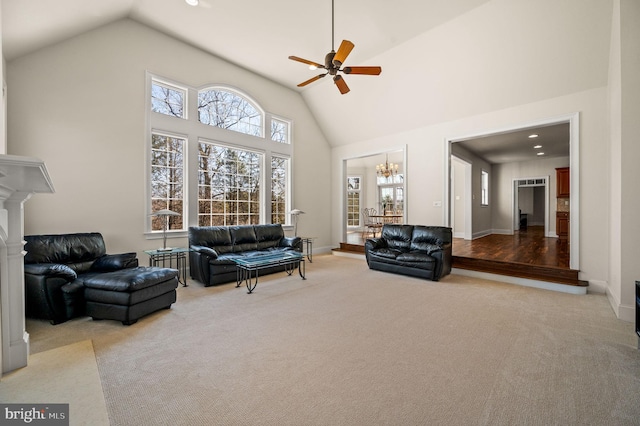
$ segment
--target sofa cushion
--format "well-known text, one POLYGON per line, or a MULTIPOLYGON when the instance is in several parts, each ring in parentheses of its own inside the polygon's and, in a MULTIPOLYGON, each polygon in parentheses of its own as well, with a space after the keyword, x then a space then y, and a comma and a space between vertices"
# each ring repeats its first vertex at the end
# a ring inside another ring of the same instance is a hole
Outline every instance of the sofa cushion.
POLYGON ((25 236, 25 250, 27 253, 24 259, 25 263, 53 263, 66 264, 88 262, 106 254, 106 247, 101 233, 77 233, 75 234, 45 235, 39 235, 25 236))
POLYGON ((253 226, 249 225, 239 226, 230 227, 230 233, 232 238, 233 250, 235 252, 242 252, 257 249, 257 239, 255 231, 253 226))
POLYGON ((127 292, 138 291, 145 288, 153 286, 165 281, 170 280, 175 278, 177 283, 178 272, 176 269, 155 267, 137 267, 95 275, 89 278, 84 279, 84 287, 109 291, 116 291, 127 292))
POLYGON ((371 254, 382 258, 391 259, 395 259, 400 255, 403 253, 399 250, 387 248, 385 247, 386 248, 381 248, 372 252, 371 254))
POLYGON ((395 249, 402 251, 409 251, 411 244, 413 230, 413 226, 411 225, 386 224, 383 228, 381 238, 386 240, 388 248, 395 249))
POLYGON ((262 225, 254 227, 257 240, 257 249, 262 250, 273 247, 277 246, 282 239, 285 238, 283 229, 281 225, 277 224, 270 224, 268 225, 262 225))
POLYGON ((190 246, 202 246, 214 248, 218 254, 227 253, 233 250, 231 234, 230 235, 229 227, 221 226, 211 226, 209 227, 189 227, 189 240, 190 246))
POLYGON ((137 255, 133 252, 125 253, 114 255, 105 255, 100 257, 93 262, 90 268, 91 271, 98 272, 110 272, 127 268, 133 266, 137 266, 137 261, 136 263, 137 255))
POLYGON ((435 260, 430 256, 421 251, 414 251, 407 253, 402 253, 396 257, 396 260, 400 262, 414 262, 431 263, 435 260))
POLYGON ((423 252, 427 254, 430 254, 443 248, 440 244, 417 240, 412 240, 410 250, 415 251, 423 252))

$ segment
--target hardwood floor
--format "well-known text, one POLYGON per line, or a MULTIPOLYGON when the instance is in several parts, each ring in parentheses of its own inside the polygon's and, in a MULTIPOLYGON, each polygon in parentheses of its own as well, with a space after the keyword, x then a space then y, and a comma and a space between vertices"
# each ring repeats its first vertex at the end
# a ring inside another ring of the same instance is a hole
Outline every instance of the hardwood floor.
POLYGON ((569 244, 556 238, 544 237, 544 226, 530 226, 526 230, 516 231, 514 235, 504 235, 494 234, 473 240, 466 240, 459 238, 453 238, 453 256, 503 261, 507 262, 524 263, 533 265, 552 266, 569 269, 569 244))

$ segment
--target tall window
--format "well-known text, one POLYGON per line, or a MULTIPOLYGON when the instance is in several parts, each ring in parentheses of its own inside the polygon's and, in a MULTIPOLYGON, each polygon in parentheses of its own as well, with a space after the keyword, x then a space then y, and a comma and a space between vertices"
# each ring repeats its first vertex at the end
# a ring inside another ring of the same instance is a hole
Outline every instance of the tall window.
MULTIPOLYGON (((183 229, 184 203, 184 154, 185 139, 154 133, 152 137, 151 150, 151 197, 152 211, 158 211, 164 209, 168 209, 180 214, 180 216, 169 216, 169 230, 183 229)), ((151 229, 155 231, 163 230, 164 224, 164 218, 153 216, 151 229)))
POLYGON ((260 223, 260 174, 262 159, 262 155, 258 153, 214 145, 202 141, 199 145, 199 173, 198 226, 222 226, 256 224, 260 223))
POLYGON ((359 176, 349 176, 347 179, 347 226, 359 227, 360 223, 361 177, 359 176))
MULTIPOLYGON (((186 232, 188 226, 235 225, 269 223, 290 224, 291 217, 287 213, 291 207, 290 171, 292 166, 291 123, 283 118, 277 118, 261 109, 257 103, 237 90, 218 86, 210 86, 200 90, 147 74, 150 153, 148 186, 150 196, 147 204, 148 214, 165 208, 181 214, 170 218, 170 230, 186 232), (190 104, 187 99, 198 99, 190 104)), ((150 215, 147 231, 153 232, 162 230, 162 221, 150 215)))
POLYGON ((489 202, 489 175, 487 171, 483 170, 482 169, 481 176, 481 205, 486 206, 488 206, 489 202))
POLYGON ((286 158, 273 156, 271 162, 271 223, 278 224, 286 224, 287 214, 288 209, 287 204, 288 196, 288 168, 289 160, 286 158))

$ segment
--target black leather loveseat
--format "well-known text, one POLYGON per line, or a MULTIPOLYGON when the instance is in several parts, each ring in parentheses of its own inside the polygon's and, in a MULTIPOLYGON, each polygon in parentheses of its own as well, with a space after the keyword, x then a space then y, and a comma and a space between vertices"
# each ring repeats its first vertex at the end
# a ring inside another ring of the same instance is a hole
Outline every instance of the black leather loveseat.
POLYGON ((366 260, 370 269, 396 273, 428 279, 437 281, 451 272, 452 246, 452 229, 447 227, 411 225, 385 224, 382 230, 381 237, 368 239, 365 243, 365 252, 366 260))
MULTIPOLYGON (((254 256, 269 252, 293 250, 302 251, 302 245, 300 237, 285 237, 283 227, 278 224, 268 224, 266 225, 220 226, 204 227, 190 227, 188 233, 190 252, 190 273, 192 278, 198 280, 206 286, 210 286, 237 280, 236 265, 231 259, 241 257, 254 256)), ((261 270, 261 275, 285 270, 283 266, 261 270)))
POLYGON ((101 233, 78 233, 69 234, 24 236, 26 254, 24 259, 26 315, 31 317, 47 319, 54 325, 78 316, 87 315, 96 320, 107 319, 119 321, 126 325, 131 325, 141 317, 155 311, 170 307, 176 300, 176 292, 178 271, 174 269, 154 267, 139 267, 136 252, 108 255, 101 233))

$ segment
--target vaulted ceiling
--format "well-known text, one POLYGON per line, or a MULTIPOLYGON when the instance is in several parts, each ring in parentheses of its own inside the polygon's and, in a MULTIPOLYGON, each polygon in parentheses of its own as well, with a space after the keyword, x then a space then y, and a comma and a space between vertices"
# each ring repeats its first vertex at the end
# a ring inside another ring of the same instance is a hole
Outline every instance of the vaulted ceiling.
POLYGON ((3 54, 9 62, 21 56, 119 19, 130 18, 300 92, 332 145, 343 145, 502 108, 606 85, 611 8, 611 2, 599 0, 534 1, 492 0, 335 0, 335 46, 332 42, 331 0, 304 2, 298 0, 244 1, 203 0, 195 7, 187 5, 184 0, 1 0, 3 54), (342 96, 327 77, 300 90, 296 85, 318 74, 302 64, 288 59, 291 54, 322 63, 326 54, 343 39, 350 39, 356 45, 345 65, 380 65, 383 69, 381 76, 345 76, 352 92, 342 96))

